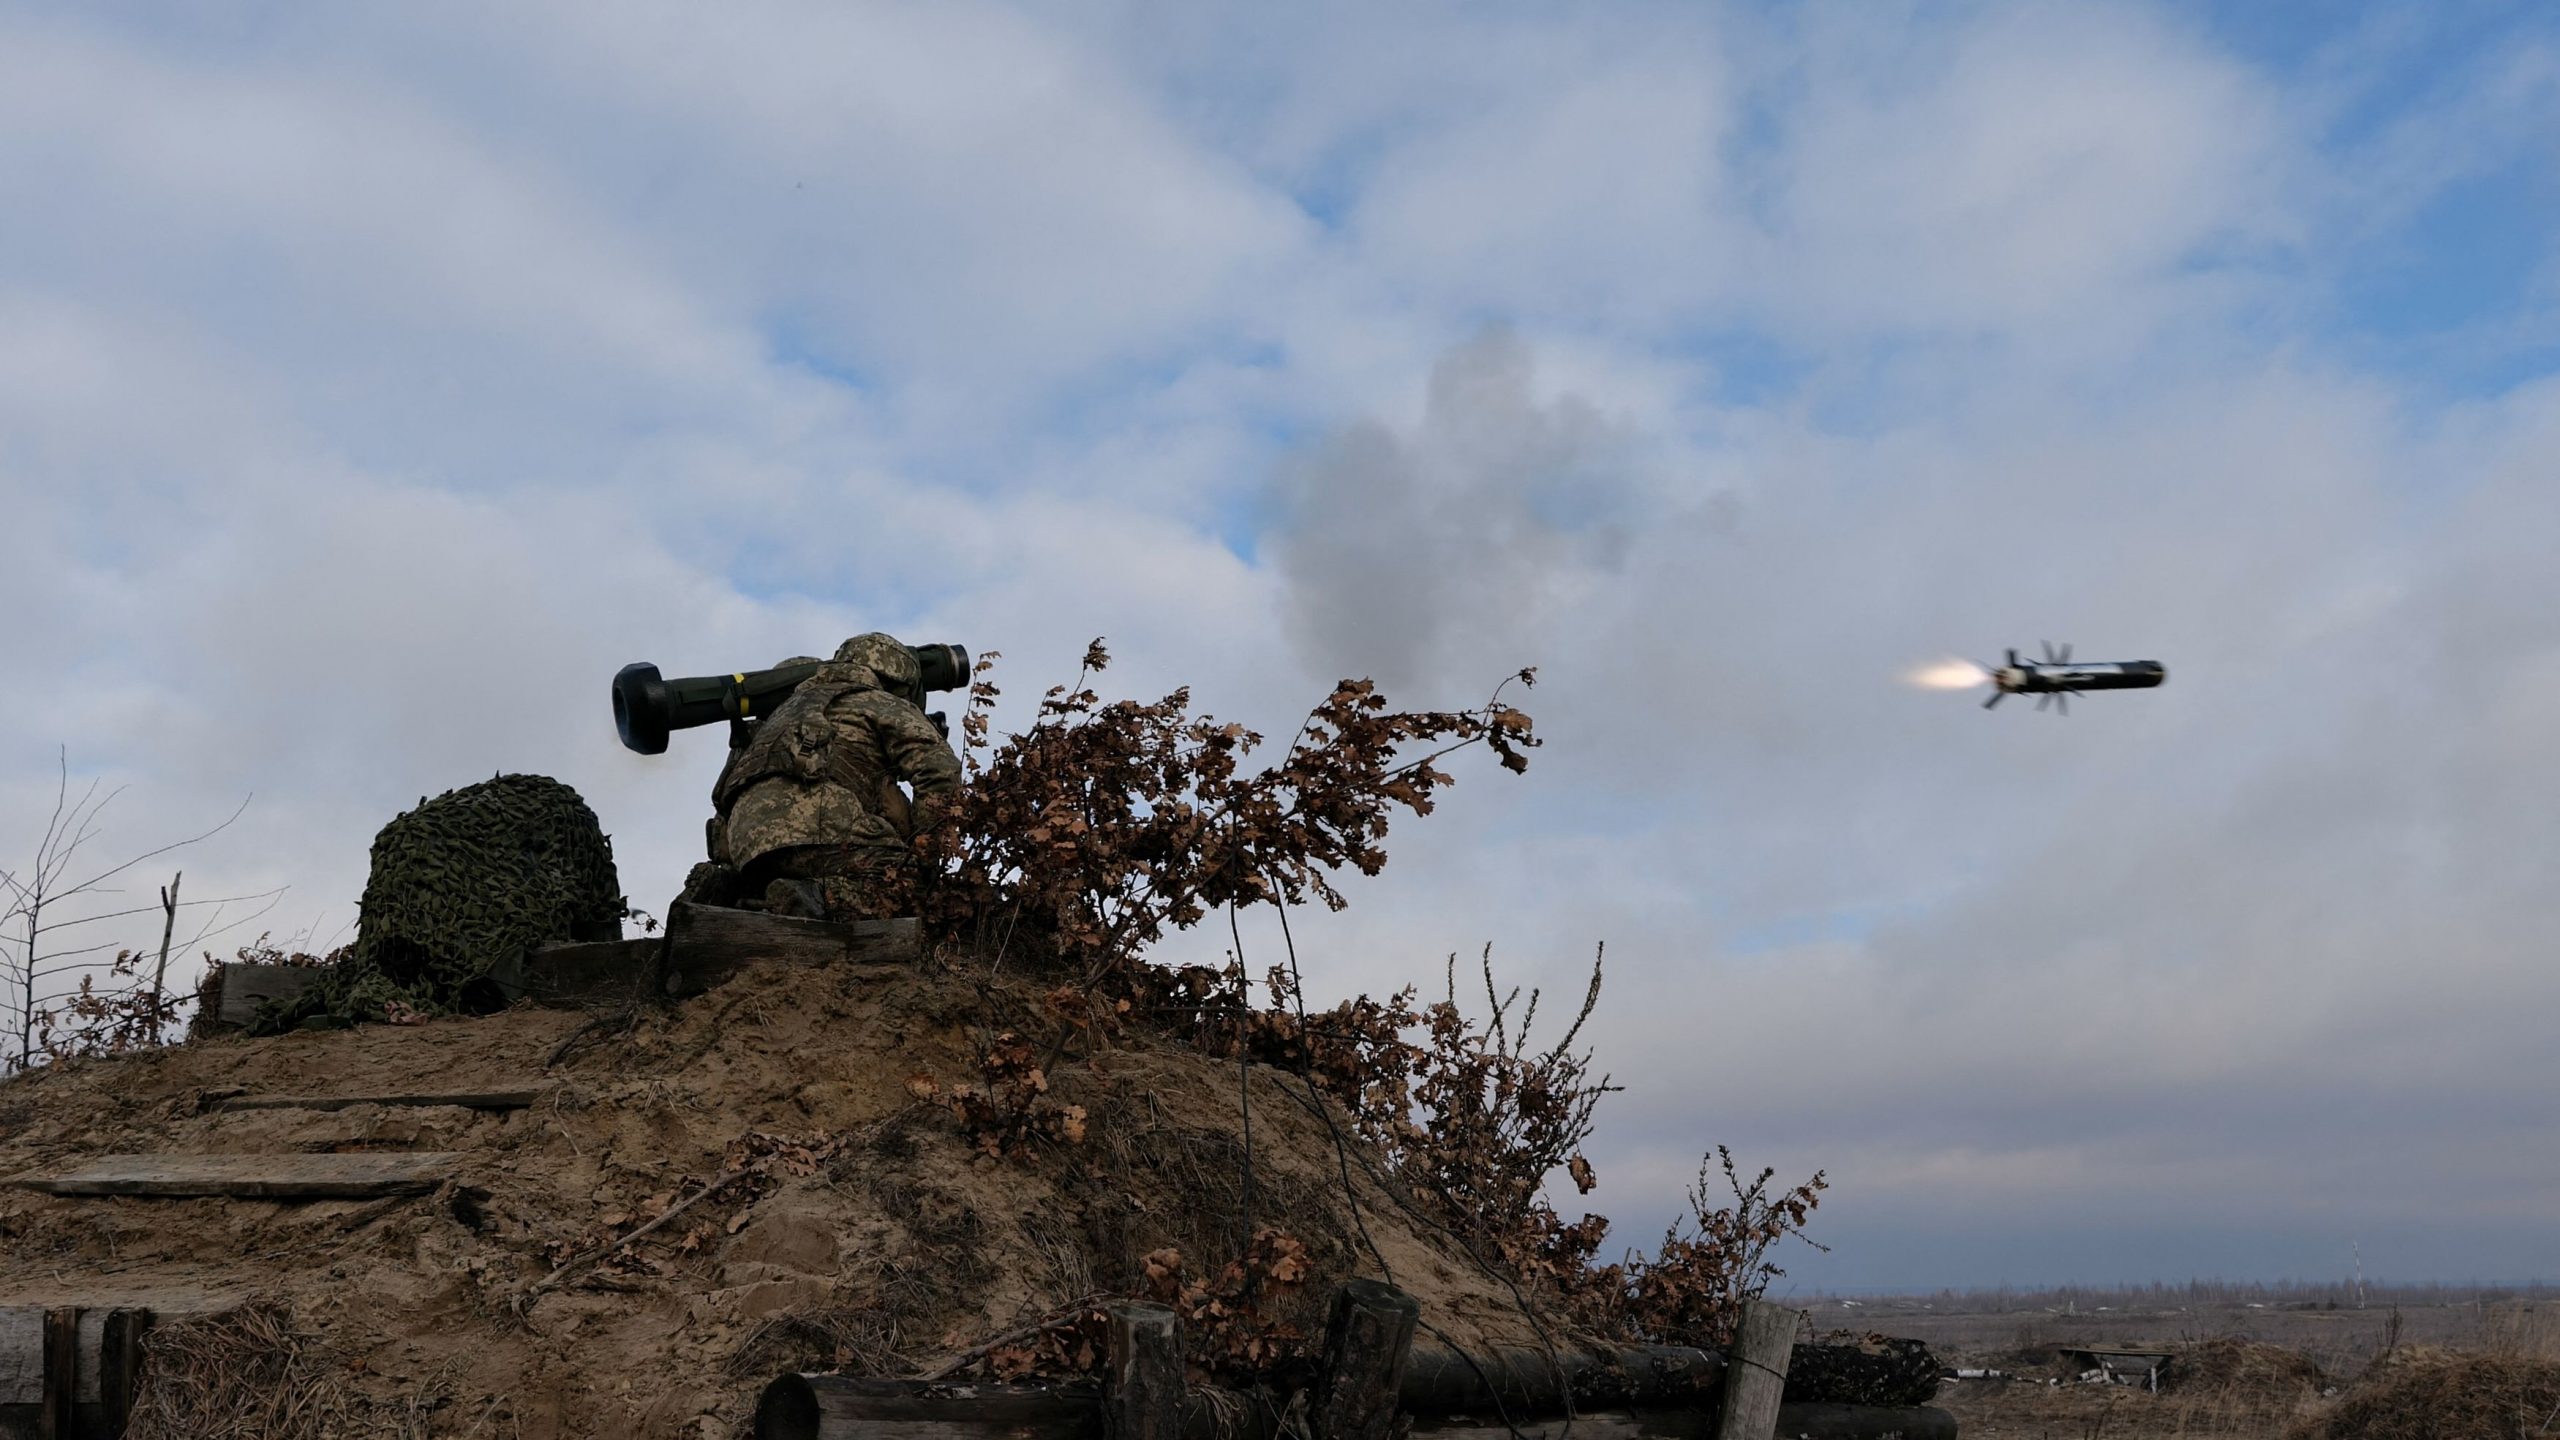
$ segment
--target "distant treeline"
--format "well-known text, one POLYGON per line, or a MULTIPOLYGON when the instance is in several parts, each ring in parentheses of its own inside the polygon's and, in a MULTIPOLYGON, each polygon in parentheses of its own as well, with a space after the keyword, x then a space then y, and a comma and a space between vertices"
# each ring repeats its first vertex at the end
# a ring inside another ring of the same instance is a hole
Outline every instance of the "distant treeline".
POLYGON ((2288 1280, 2267 1282, 2209 1279, 2116 1286, 2066 1285, 2047 1288, 1889 1289, 1874 1291, 1798 1291, 1786 1297, 1793 1304, 1838 1307, 1842 1301, 1896 1308, 1927 1308, 1968 1313, 1990 1313, 2260 1305, 2272 1308, 2310 1309, 2438 1306, 2560 1300, 2560 1282, 2538 1281, 2498 1284, 2478 1282, 2412 1284, 2349 1279, 2323 1281, 2288 1280))

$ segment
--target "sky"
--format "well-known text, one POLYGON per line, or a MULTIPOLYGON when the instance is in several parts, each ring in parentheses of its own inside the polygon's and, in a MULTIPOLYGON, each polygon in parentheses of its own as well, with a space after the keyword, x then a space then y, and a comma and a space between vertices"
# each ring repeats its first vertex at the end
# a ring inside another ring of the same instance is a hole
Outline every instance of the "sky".
MULTIPOLYGON (((1587 1037, 1618 1082, 1591 1150, 1621 1240, 1650 1244, 1712 1147, 1832 1185, 1787 1283, 1836 1289, 2344 1275, 2417 1281, 2560 1277, 2559 770, 2560 15, 2536 4, 1582 4, 819 3, 0 4, 0 672, 0 867, 25 863, 59 782, 120 787, 93 848, 112 860, 242 817, 179 856, 191 896, 288 889, 253 927, 318 946, 349 936, 372 834, 418 799, 507 770, 559 776, 598 810, 635 904, 660 912, 697 854, 721 741, 707 729, 647 758, 616 745, 606 687, 634 659, 683 675, 766 665, 869 629, 1000 652, 1006 723, 1106 636, 1116 694, 1191 686, 1202 709, 1282 735, 1341 676, 1422 707, 1470 704, 1524 664, 1543 747, 1523 777, 1477 764, 1342 911, 1294 921, 1317 998, 1423 984, 1488 946, 1503 981, 1575 994, 1603 943, 1607 983, 1587 1037), (2064 719, 1904 684, 1912 667, 2050 641, 2169 667, 2159 691, 2087 697, 2064 719)), ((1249 965, 1278 958, 1268 919, 1244 930, 1249 965)))

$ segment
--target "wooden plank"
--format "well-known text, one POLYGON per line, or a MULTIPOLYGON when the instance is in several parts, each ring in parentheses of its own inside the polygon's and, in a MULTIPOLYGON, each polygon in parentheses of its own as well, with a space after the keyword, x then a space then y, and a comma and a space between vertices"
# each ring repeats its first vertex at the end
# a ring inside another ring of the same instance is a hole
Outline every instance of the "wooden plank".
POLYGON ((0 1307, 0 1407, 35 1406, 43 1397, 43 1364, 44 1310, 39 1306, 0 1307))
POLYGON ((1313 1431, 1318 1440, 1390 1440, 1399 1415, 1401 1386, 1419 1317, 1419 1301, 1392 1285, 1371 1279, 1352 1279, 1337 1291, 1329 1319, 1322 1372, 1312 1402, 1313 1431))
POLYGON ((79 1359, 79 1382, 74 1394, 75 1404, 93 1406, 102 1400, 102 1374, 105 1332, 109 1308, 82 1306, 79 1310, 75 1351, 79 1359))
POLYGON ((454 1172, 463 1157, 452 1152, 368 1152, 364 1153, 189 1156, 171 1155, 115 1155, 95 1157, 73 1170, 16 1175, 9 1183, 51 1194, 174 1197, 203 1196, 307 1200, 370 1197, 430 1191, 454 1172))
MULTIPOLYGON (((108 1416, 129 1414, 144 1366, 143 1338, 162 1315, 203 1316, 231 1308, 238 1299, 183 1291, 148 1293, 107 1290, 97 1304, 78 1306, 75 1348, 77 1380, 73 1393, 81 1435, 115 1435, 122 1427, 109 1425, 108 1416), (166 1300, 169 1310, 145 1302, 166 1300)), ((0 1440, 23 1440, 38 1433, 45 1412, 46 1318, 49 1310, 73 1307, 0 1306, 0 1440)))
POLYGON ((489 977, 509 1003, 520 1001, 548 1007, 570 1008, 626 1002, 646 995, 666 947, 665 934, 635 939, 547 944, 493 968, 489 977))
POLYGON ((79 1440, 76 1416, 81 1368, 79 1364, 79 1309, 71 1307, 57 1307, 46 1310, 43 1319, 43 1392, 37 1433, 41 1440, 79 1440))
POLYGON ((1175 1311, 1157 1303, 1123 1302, 1107 1309, 1107 1349, 1103 1396, 1103 1440, 1180 1440, 1187 1385, 1175 1311))
POLYGON ((278 1109, 332 1111, 364 1106, 403 1107, 452 1107, 485 1110, 508 1110, 528 1108, 539 1101, 551 1088, 538 1086, 517 1089, 461 1092, 428 1092, 343 1096, 299 1095, 240 1095, 212 1101, 206 1108, 220 1111, 278 1109))
POLYGON ((291 1001, 326 973, 325 967, 234 962, 223 965, 218 977, 218 1001, 214 1011, 217 1028, 237 1029, 246 1027, 254 1018, 260 1004, 268 1000, 291 1001))
POLYGON ((661 992, 674 998, 701 994, 752 964, 815 966, 845 963, 858 964, 912 963, 921 955, 921 930, 915 918, 839 923, 782 917, 722 907, 679 903, 670 908, 661 992))
POLYGON ((1721 1440, 1773 1440, 1794 1336, 1802 1318, 1799 1313, 1774 1303, 1754 1298, 1743 1302, 1717 1433, 1721 1440))
POLYGON ((71 1348, 77 1380, 71 1397, 74 1404, 91 1405, 102 1400, 103 1353, 113 1311, 102 1308, 29 1305, 0 1308, 0 1411, 21 1406, 31 1427, 47 1402, 49 1368, 57 1356, 50 1326, 59 1314, 74 1315, 71 1348))
POLYGON ((140 1392, 144 1363, 143 1340, 153 1321, 150 1310, 119 1307, 109 1312, 101 1335, 98 1367, 104 1432, 110 1436, 122 1437, 140 1392))

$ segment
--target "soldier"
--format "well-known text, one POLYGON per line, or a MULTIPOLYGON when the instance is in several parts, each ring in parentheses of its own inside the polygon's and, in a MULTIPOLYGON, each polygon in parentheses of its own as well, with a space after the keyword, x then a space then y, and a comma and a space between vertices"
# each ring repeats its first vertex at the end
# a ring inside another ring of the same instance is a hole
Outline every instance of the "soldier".
POLYGON ((748 727, 745 744, 733 750, 714 788, 715 817, 708 828, 713 871, 687 886, 695 898, 717 902, 716 888, 744 904, 790 915, 878 917, 902 912, 914 863, 913 836, 957 791, 961 766, 949 743, 923 713, 922 673, 913 652, 890 636, 873 632, 848 640, 768 716, 748 727), (899 782, 913 787, 912 805, 899 782))

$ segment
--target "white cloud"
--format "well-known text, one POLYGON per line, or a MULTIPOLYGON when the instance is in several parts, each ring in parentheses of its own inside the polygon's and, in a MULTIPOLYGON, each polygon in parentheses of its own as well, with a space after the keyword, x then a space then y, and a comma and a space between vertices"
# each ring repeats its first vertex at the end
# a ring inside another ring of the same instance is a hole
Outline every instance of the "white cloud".
POLYGON ((1760 274, 1789 314, 1834 335, 1906 328, 1962 333, 2031 331, 2057 341, 2072 327, 2156 324, 2188 265, 2288 236, 2289 156, 2278 101, 2260 78, 2153 15, 2126 6, 2005 7, 1969 11, 1950 25, 1915 12, 1817 15, 1794 83, 1805 99, 1782 120, 1770 178, 1773 251, 1760 274))
MULTIPOLYGON (((2033 1225, 2104 1196, 2196 1227, 2313 1224, 2373 1146, 2425 1155, 2427 1170, 2363 1185, 2359 1223, 2493 1227, 2551 1182, 2527 1095, 2558 1081, 2539 1032, 2553 795, 2537 756, 2560 702, 2560 638, 2545 602, 2560 392, 2542 386, 2456 407, 2350 368, 2299 321, 2359 181, 2321 138, 2334 105, 2137 6, 1522 16, 818 6, 775 2, 704 17, 672 6, 344 13, 207 29, 0 21, 0 192, 45 196, 0 237, 0 493, 19 545, 0 575, 9 667, 57 697, 0 714, 5 816, 49 797, 54 747, 135 787, 116 839, 154 843, 259 794, 188 888, 298 887, 287 915, 337 927, 374 828, 417 797, 513 768, 570 779, 605 817, 635 900, 655 908, 695 853, 717 739, 646 761, 614 746, 603 685, 632 658, 681 672, 764 662, 879 625, 1004 652, 1014 710, 1107 634, 1131 694, 1196 682, 1202 705, 1278 734, 1336 673, 1372 669, 1415 703, 1462 703, 1523 662, 1547 745, 1525 778, 1473 773, 1344 916, 1308 915, 1296 934, 1320 988, 1438 981, 1439 956, 1493 939, 1505 974, 1570 991, 1599 939, 1612 958, 1596 1039, 1629 1092, 1604 1112, 1603 1196, 1638 1240, 1720 1138, 1793 1174, 1830 1166, 1853 1279, 1894 1226, 2033 1225), (2049 638, 2168 662, 2162 691, 2086 700, 2067 723, 1892 688, 1909 663, 2049 638), (2473 1199, 2421 1208, 2439 1176, 2473 1199)), ((2513 139, 2543 94, 2521 57, 2485 104, 2513 139)), ((2420 121, 2374 154, 2434 154, 2420 121)))

